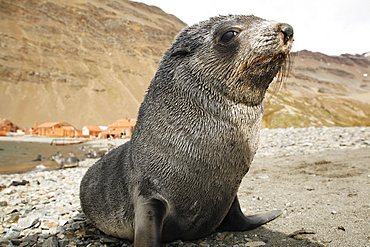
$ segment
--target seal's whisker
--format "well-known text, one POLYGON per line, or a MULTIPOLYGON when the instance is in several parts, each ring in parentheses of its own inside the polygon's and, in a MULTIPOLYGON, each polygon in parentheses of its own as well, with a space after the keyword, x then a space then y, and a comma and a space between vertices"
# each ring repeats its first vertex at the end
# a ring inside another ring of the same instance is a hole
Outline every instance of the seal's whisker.
POLYGON ((273 83, 269 87, 273 90, 269 91, 274 95, 280 92, 280 91, 285 84, 286 81, 291 71, 292 65, 293 65, 293 61, 290 54, 289 54, 285 60, 278 73, 275 78, 273 83))

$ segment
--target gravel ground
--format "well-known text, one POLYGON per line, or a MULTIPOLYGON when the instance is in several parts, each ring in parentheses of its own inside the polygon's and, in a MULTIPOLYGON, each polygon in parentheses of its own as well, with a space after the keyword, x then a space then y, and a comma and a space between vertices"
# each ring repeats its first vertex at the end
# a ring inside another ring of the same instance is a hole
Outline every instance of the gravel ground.
MULTIPOLYGON (((255 230, 244 232, 217 232, 205 238, 190 242, 178 241, 162 245, 167 247, 172 246, 370 246, 370 128, 361 127, 345 128, 313 128, 265 129, 261 130, 260 147, 249 172, 240 186, 239 197, 243 211, 247 214, 253 214, 268 210, 281 209, 285 212, 281 217, 255 230)), ((85 172, 96 160, 83 161, 80 167, 61 170, 34 172, 20 174, 0 175, 0 246, 60 246, 132 246, 129 242, 105 235, 86 221, 81 211, 78 196, 79 182, 85 172)))

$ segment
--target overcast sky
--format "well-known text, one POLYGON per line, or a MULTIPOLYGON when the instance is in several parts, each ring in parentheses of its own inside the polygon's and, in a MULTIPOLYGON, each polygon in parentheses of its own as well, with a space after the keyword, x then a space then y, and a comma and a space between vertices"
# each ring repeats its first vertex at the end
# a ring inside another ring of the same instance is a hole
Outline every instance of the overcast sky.
POLYGON ((190 25, 206 19, 212 16, 227 14, 241 14, 248 15, 252 14, 265 19, 288 23, 293 26, 295 34, 295 43, 292 51, 297 51, 305 49, 330 55, 338 55, 346 53, 355 54, 361 54, 366 52, 370 52, 370 0, 258 0, 186 0, 182 1, 166 0, 135 0, 151 5, 158 6, 166 12, 174 15, 186 23, 190 25))

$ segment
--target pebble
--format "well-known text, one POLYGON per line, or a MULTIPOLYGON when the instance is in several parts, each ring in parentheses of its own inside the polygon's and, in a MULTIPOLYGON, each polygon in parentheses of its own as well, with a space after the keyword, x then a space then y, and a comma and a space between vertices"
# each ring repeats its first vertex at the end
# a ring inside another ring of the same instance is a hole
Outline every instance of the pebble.
POLYGON ((58 240, 56 236, 52 236, 48 238, 42 245, 42 247, 53 247, 58 246, 58 240))
POLYGON ((259 148, 255 157, 274 156, 287 156, 295 154, 308 154, 320 151, 347 149, 353 149, 365 147, 370 147, 370 127, 322 127, 318 128, 312 127, 307 128, 298 128, 276 129, 262 129, 260 135, 259 148))
MULTIPOLYGON (((62 247, 69 246, 133 246, 130 242, 105 235, 87 221, 81 210, 79 200, 79 184, 84 172, 97 160, 88 160, 79 167, 52 171, 36 171, 19 174, 0 175, 0 198, 0 246, 40 246, 45 247, 58 246, 62 247)), ((311 128, 265 129, 261 130, 259 149, 256 156, 287 156, 295 154, 307 154, 326 150, 353 149, 365 147, 370 147, 370 127, 354 127, 344 128, 340 127, 322 128, 311 128)), ((223 233, 217 233, 218 235, 192 243, 176 241, 163 246, 225 246, 226 241, 228 246, 241 246, 238 244, 243 242, 243 246, 264 246, 265 242, 246 236, 237 237, 223 233)), ((251 199, 258 200, 263 200, 263 198, 256 195, 251 199)), ((269 179, 268 175, 261 175, 259 179, 269 179)), ((306 190, 315 190, 311 186, 306 190)), ((331 214, 337 214, 333 210, 331 214)))
POLYGON ((14 239, 18 238, 18 237, 20 234, 20 228, 16 227, 11 227, 6 233, 4 237, 4 239, 14 239))
POLYGON ((262 246, 266 245, 266 243, 262 241, 256 241, 254 242, 249 242, 245 244, 245 246, 252 247, 262 246))

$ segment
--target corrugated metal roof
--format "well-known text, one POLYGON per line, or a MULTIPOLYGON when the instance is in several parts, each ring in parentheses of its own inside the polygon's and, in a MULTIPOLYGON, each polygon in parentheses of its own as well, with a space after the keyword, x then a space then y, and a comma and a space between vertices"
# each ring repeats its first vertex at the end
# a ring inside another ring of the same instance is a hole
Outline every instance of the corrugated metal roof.
POLYGON ((53 127, 61 123, 59 122, 46 122, 42 124, 37 126, 37 128, 48 128, 53 127))
POLYGON ((111 127, 109 128, 116 127, 121 127, 123 126, 128 127, 132 127, 136 125, 136 121, 138 120, 135 119, 120 119, 118 120, 108 127, 111 127))
POLYGON ((37 128, 49 128, 57 126, 55 125, 60 125, 60 127, 71 127, 75 128, 70 124, 65 122, 46 122, 42 124, 37 126, 37 128))

